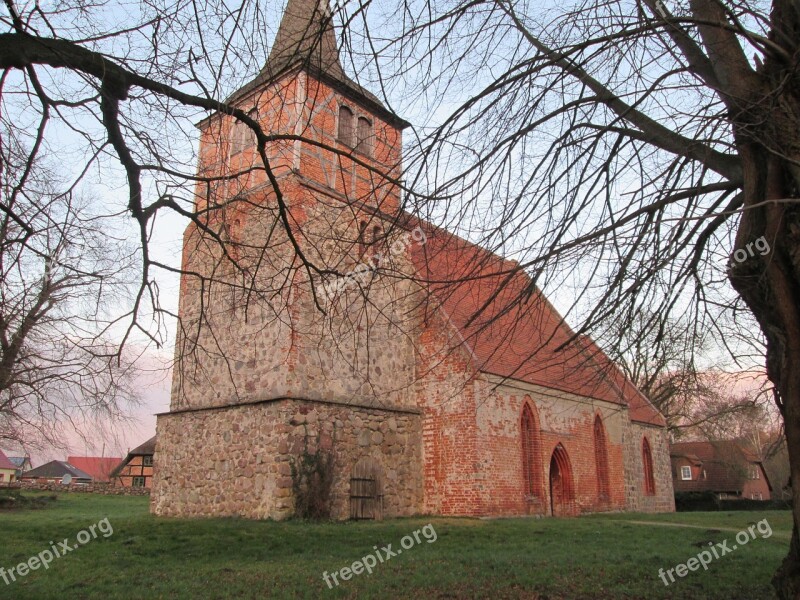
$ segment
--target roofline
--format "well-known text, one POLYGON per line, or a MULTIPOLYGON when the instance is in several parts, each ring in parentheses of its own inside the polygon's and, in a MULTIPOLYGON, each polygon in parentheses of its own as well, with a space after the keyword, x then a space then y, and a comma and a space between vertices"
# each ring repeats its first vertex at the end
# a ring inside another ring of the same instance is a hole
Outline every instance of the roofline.
MULTIPOLYGON (((660 429, 666 429, 668 425, 664 416, 629 378, 623 373, 619 367, 593 339, 588 334, 577 334, 544 293, 534 284, 541 299, 552 312, 560 318, 559 326, 564 326, 571 335, 571 339, 579 341, 583 338, 588 339, 604 356, 621 377, 627 381, 637 393, 655 413, 656 419, 660 418, 664 423, 631 417, 631 406, 624 392, 609 377, 602 365, 598 364, 591 355, 586 358, 586 349, 579 345, 578 350, 586 359, 591 361, 598 376, 619 393, 621 401, 617 402, 591 396, 583 397, 627 407, 630 421, 660 429)), ((449 231, 401 208, 397 221, 405 217, 406 221, 416 222, 454 238, 476 249, 487 253, 512 269, 518 267, 520 263, 516 260, 502 256, 491 250, 449 231)), ((579 394, 550 385, 539 383, 531 382, 511 376, 505 376, 477 367, 477 372, 490 374, 494 376, 532 384, 580 396, 579 394)), ((473 347, 462 335, 461 339, 468 348, 471 355, 475 356, 473 347)), ((534 281, 525 269, 520 269, 521 274, 529 281, 534 281)), ((410 224, 406 225, 410 230, 410 224)))
MULTIPOLYGON (((291 76, 303 71, 334 89, 350 99, 364 106, 390 124, 402 131, 411 126, 409 122, 391 111, 378 102, 371 99, 338 79, 311 65, 306 64, 299 60, 275 76, 265 78, 256 84, 261 74, 258 75, 224 100, 225 104, 234 104, 239 102, 250 95, 254 95, 268 86, 276 83, 287 77, 291 76), (249 88, 252 84, 255 87, 249 88)), ((206 123, 219 115, 219 111, 214 112, 195 123, 195 127, 200 128, 204 127, 206 123)))

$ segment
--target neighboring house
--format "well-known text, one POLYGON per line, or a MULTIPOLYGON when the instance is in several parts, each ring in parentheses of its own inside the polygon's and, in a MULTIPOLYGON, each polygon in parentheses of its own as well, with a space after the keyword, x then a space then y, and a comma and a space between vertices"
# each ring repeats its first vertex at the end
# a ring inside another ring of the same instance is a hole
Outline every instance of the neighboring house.
POLYGON ((32 468, 32 464, 29 457, 25 456, 20 457, 18 456, 9 456, 8 459, 15 465, 17 472, 17 479, 20 479, 23 473, 26 472, 32 468))
POLYGON ((7 484, 15 481, 17 477, 17 468, 9 459, 1 449, 0 451, 0 484, 7 484))
POLYGON ((153 467, 153 460, 156 444, 156 437, 154 436, 139 446, 128 452, 127 456, 117 467, 112 474, 116 486, 131 487, 143 487, 148 489, 152 489, 153 467))
POLYGON ((69 456, 66 462, 71 465, 90 475, 93 482, 109 482, 113 471, 119 466, 123 459, 120 457, 89 457, 69 456))
POLYGON ((332 515, 336 518, 414 515, 562 515, 621 510, 650 512, 675 510, 665 419, 590 339, 575 335, 520 265, 403 212, 400 187, 376 174, 386 171, 401 180, 402 130, 409 125, 343 72, 326 1, 289 0, 266 65, 256 79, 232 95, 230 101, 259 121, 268 135, 288 138, 267 144, 268 158, 298 244, 331 268, 345 274, 389 258, 403 277, 369 275, 369 301, 358 304, 361 292, 335 289, 300 269, 288 233, 270 217, 279 213, 275 189, 254 163, 254 137, 231 117, 214 113, 198 124, 200 173, 222 183, 196 199, 206 225, 190 224, 185 232, 178 335, 170 411, 159 416, 151 509, 158 515, 238 516, 284 519, 294 512, 292 466, 314 447, 333 455, 332 515), (240 270, 275 282, 276 295, 251 297, 246 312, 238 295, 240 270), (241 262, 234 268, 206 237, 206 227, 218 232, 241 262), (357 161, 330 152, 330 147, 356 157, 357 161), (292 139, 300 131, 314 141, 292 139), (230 178, 233 170, 249 174, 230 178))
POLYGON ((92 479, 91 475, 64 461, 53 460, 27 472, 22 476, 21 480, 30 480, 40 482, 49 482, 60 483, 67 478, 68 482, 73 483, 91 483, 92 479))
POLYGON ((713 492, 721 499, 741 499, 770 500, 772 488, 763 465, 754 454, 733 441, 716 441, 712 442, 684 442, 672 444, 670 454, 673 472, 673 486, 676 493, 707 491, 713 492))

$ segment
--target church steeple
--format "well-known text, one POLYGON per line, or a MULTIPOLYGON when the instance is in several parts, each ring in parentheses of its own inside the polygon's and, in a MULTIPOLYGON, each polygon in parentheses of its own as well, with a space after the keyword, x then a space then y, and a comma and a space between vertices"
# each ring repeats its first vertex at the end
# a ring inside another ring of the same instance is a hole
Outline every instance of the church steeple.
POLYGON ((233 94, 228 101, 234 101, 268 82, 273 81, 295 69, 303 69, 367 108, 401 129, 407 127, 408 123, 387 109, 377 97, 347 76, 342 68, 329 0, 288 0, 272 47, 266 63, 256 78, 233 94))
POLYGON ((290 68, 295 64, 300 64, 325 73, 337 79, 346 78, 341 65, 328 0, 288 0, 277 34, 264 69, 274 76, 290 68))

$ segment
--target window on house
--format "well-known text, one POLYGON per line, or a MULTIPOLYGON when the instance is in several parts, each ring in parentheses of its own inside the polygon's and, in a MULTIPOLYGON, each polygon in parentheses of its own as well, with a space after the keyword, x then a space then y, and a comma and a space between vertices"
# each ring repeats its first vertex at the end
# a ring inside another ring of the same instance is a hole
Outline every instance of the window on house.
POLYGON ((752 493, 751 494, 751 499, 756 500, 763 500, 763 497, 761 492, 754 492, 752 493))
POLYGON ((353 147, 353 124, 354 114, 347 106, 341 106, 339 110, 338 133, 338 138, 339 142, 349 147, 353 147))
POLYGON ((643 468, 644 482, 644 494, 650 496, 655 495, 655 484, 651 449, 647 438, 643 438, 642 447, 643 468))
POLYGON ((684 480, 690 480, 692 479, 692 475, 691 468, 690 466, 682 466, 681 469, 681 479, 684 480))
POLYGON ((753 479, 759 479, 760 477, 759 471, 758 467, 751 467, 750 472, 750 478, 753 479))
POLYGON ((359 117, 357 125, 357 141, 356 150, 370 156, 372 152, 372 125, 370 121, 363 117, 359 117))
POLYGON ((4 481, 5 475, 6 474, 0 474, 0 482, 4 481))
POLYGON ((140 488, 145 487, 145 477, 137 476, 133 477, 132 486, 132 487, 136 488, 140 488))
POLYGON ((151 456, 144 456, 143 459, 143 465, 146 466, 152 466, 153 464, 153 457, 151 456))

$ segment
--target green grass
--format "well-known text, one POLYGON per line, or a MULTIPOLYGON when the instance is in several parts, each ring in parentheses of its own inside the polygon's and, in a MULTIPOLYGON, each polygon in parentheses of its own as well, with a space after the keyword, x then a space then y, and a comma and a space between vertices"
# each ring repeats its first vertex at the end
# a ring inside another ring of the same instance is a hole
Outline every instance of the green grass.
POLYGON ((0 598, 31 599, 64 598, 342 598, 597 598, 685 598, 756 599, 773 597, 769 581, 788 548, 792 516, 787 512, 686 513, 665 515, 633 514, 596 515, 572 519, 502 519, 496 520, 415 518, 353 523, 258 522, 236 519, 163 519, 148 515, 148 498, 64 494, 47 509, 0 512, 0 566, 8 569, 67 537, 74 545, 77 533, 107 517, 113 527, 113 535, 97 538, 51 563, 49 570, 38 569, 6 586, 0 578, 0 598), (772 528, 773 537, 756 539, 711 563, 708 570, 693 572, 666 588, 658 576, 659 568, 669 569, 699 553, 708 541, 735 543, 735 532, 766 517, 772 528), (322 579, 322 571, 337 571, 390 542, 396 551, 402 537, 431 522, 439 538, 433 543, 423 542, 376 567, 372 575, 361 574, 330 591, 322 579), (691 524, 700 528, 679 527, 669 524, 691 524))

